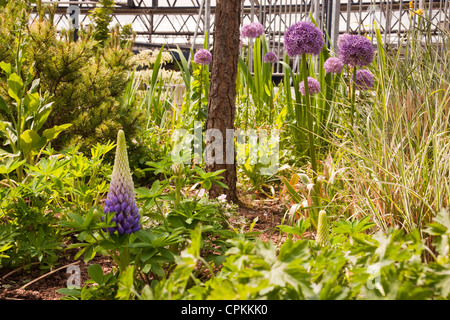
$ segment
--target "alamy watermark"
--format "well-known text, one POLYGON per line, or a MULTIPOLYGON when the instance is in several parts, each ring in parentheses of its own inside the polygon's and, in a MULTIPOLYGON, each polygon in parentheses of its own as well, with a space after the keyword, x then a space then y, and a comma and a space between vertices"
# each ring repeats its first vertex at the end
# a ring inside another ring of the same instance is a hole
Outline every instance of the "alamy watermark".
POLYGON ((66 283, 67 288, 78 288, 78 290, 81 286, 81 270, 79 266, 75 265, 71 265, 67 267, 66 273, 69 273, 70 275, 67 280, 66 283))
POLYGON ((384 290, 383 289, 381 285, 380 278, 380 266, 377 264, 368 267, 367 270, 370 275, 366 283, 367 288, 370 290, 377 289, 380 291, 384 290))
POLYGON ((279 129, 268 130, 264 129, 257 129, 241 130, 227 129, 224 137, 220 129, 208 129, 203 133, 202 123, 198 121, 194 123, 194 129, 192 133, 185 129, 175 129, 172 135, 172 139, 174 146, 171 155, 172 161, 175 163, 191 164, 193 158, 196 163, 203 162, 208 165, 215 164, 234 164, 236 160, 238 165, 257 165, 257 170, 260 175, 273 175, 278 171, 279 165, 279 129), (207 142, 204 147, 202 142, 207 142))

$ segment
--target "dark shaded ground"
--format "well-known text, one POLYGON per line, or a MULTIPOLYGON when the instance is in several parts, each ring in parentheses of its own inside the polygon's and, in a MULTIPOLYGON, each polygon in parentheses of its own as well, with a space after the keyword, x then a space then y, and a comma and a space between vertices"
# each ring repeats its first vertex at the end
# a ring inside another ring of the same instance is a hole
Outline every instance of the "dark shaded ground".
MULTIPOLYGON (((63 295, 56 292, 58 289, 67 287, 67 281, 71 274, 67 273, 67 266, 75 262, 80 268, 81 272, 81 286, 83 286, 85 281, 89 278, 87 271, 88 266, 96 263, 101 265, 104 272, 108 272, 111 268, 111 262, 106 258, 97 256, 86 265, 81 259, 75 261, 71 258, 75 255, 75 252, 69 252, 58 261, 58 265, 54 270, 42 272, 37 263, 25 269, 16 270, 10 269, 0 269, 0 300, 59 300, 63 295), (61 268, 61 270, 54 272, 57 268, 61 268), (34 283, 27 285, 34 280, 34 283)), ((280 238, 280 233, 276 230, 276 226, 280 225, 284 214, 283 210, 284 206, 277 201, 269 201, 251 201, 252 205, 247 207, 241 207, 239 211, 250 223, 256 218, 258 218, 252 231, 258 231, 262 233, 258 236, 264 241, 272 240, 275 244, 284 240, 280 238)))

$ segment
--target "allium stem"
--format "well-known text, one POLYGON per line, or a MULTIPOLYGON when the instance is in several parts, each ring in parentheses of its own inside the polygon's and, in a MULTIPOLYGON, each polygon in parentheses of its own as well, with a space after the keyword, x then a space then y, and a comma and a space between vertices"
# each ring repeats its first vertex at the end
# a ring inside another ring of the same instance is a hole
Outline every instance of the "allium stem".
MULTIPOLYGON (((303 75, 304 87, 305 91, 304 98, 306 109, 308 125, 309 151, 313 174, 312 174, 314 187, 311 191, 311 196, 314 205, 319 205, 318 201, 321 201, 317 197, 318 192, 317 175, 317 167, 315 155, 314 139, 313 128, 313 124, 312 111, 309 92, 308 77, 307 56, 304 52, 301 59, 303 75)), ((315 209, 311 209, 311 219, 314 226, 317 227, 317 218, 315 209)))
POLYGON ((203 63, 200 67, 200 75, 199 96, 198 113, 199 114, 201 112, 202 108, 202 103, 203 79, 203 65, 204 67, 203 63))
POLYGON ((304 87, 305 91, 304 99, 306 108, 308 127, 308 131, 310 150, 310 156, 312 168, 314 172, 313 175, 313 180, 315 183, 316 179, 317 169, 314 148, 313 122, 312 115, 312 110, 310 100, 308 81, 307 59, 306 54, 302 54, 302 61, 303 77, 305 85, 304 87))
POLYGON ((356 87, 356 66, 354 66, 353 69, 353 73, 352 77, 353 79, 352 84, 352 88, 351 105, 351 125, 353 128, 354 122, 355 105, 356 87))

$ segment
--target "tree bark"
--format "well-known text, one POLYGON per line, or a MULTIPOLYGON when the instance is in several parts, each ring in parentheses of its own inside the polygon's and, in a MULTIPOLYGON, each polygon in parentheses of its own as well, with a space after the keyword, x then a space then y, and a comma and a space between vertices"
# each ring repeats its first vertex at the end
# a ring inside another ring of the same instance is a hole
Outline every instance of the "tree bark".
POLYGON ((234 139, 235 104, 236 90, 236 82, 238 67, 239 46, 240 38, 240 20, 241 0, 218 0, 216 5, 213 50, 213 55, 206 127, 207 131, 206 144, 206 153, 214 144, 215 140, 216 144, 221 144, 221 147, 212 149, 210 153, 213 157, 215 161, 206 161, 206 171, 211 172, 223 169, 227 170, 221 175, 225 178, 220 181, 228 186, 228 190, 213 184, 209 192, 210 197, 216 197, 226 193, 228 201, 239 202, 237 195, 236 184, 237 180, 236 165, 236 155, 234 139), (212 130, 221 134, 222 141, 218 140, 219 134, 214 137, 208 138, 208 133, 212 130))

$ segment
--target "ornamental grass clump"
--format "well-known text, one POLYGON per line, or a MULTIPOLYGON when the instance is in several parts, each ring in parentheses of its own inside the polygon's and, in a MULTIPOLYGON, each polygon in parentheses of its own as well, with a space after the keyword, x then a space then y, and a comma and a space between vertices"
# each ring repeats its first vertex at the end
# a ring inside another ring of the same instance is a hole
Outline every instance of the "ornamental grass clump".
POLYGON ((112 212, 116 213, 115 214, 111 221, 116 223, 116 226, 108 228, 106 231, 110 233, 118 232, 120 234, 130 234, 141 229, 139 210, 136 205, 135 198, 134 185, 129 166, 126 142, 123 130, 119 130, 117 137, 117 143, 115 159, 108 196, 105 202, 104 211, 105 214, 112 212))
MULTIPOLYGON (((366 69, 356 70, 355 84, 355 88, 359 90, 368 90, 373 88, 374 86, 374 79, 373 74, 368 70, 366 69)), ((353 83, 353 78, 352 81, 353 83)))

